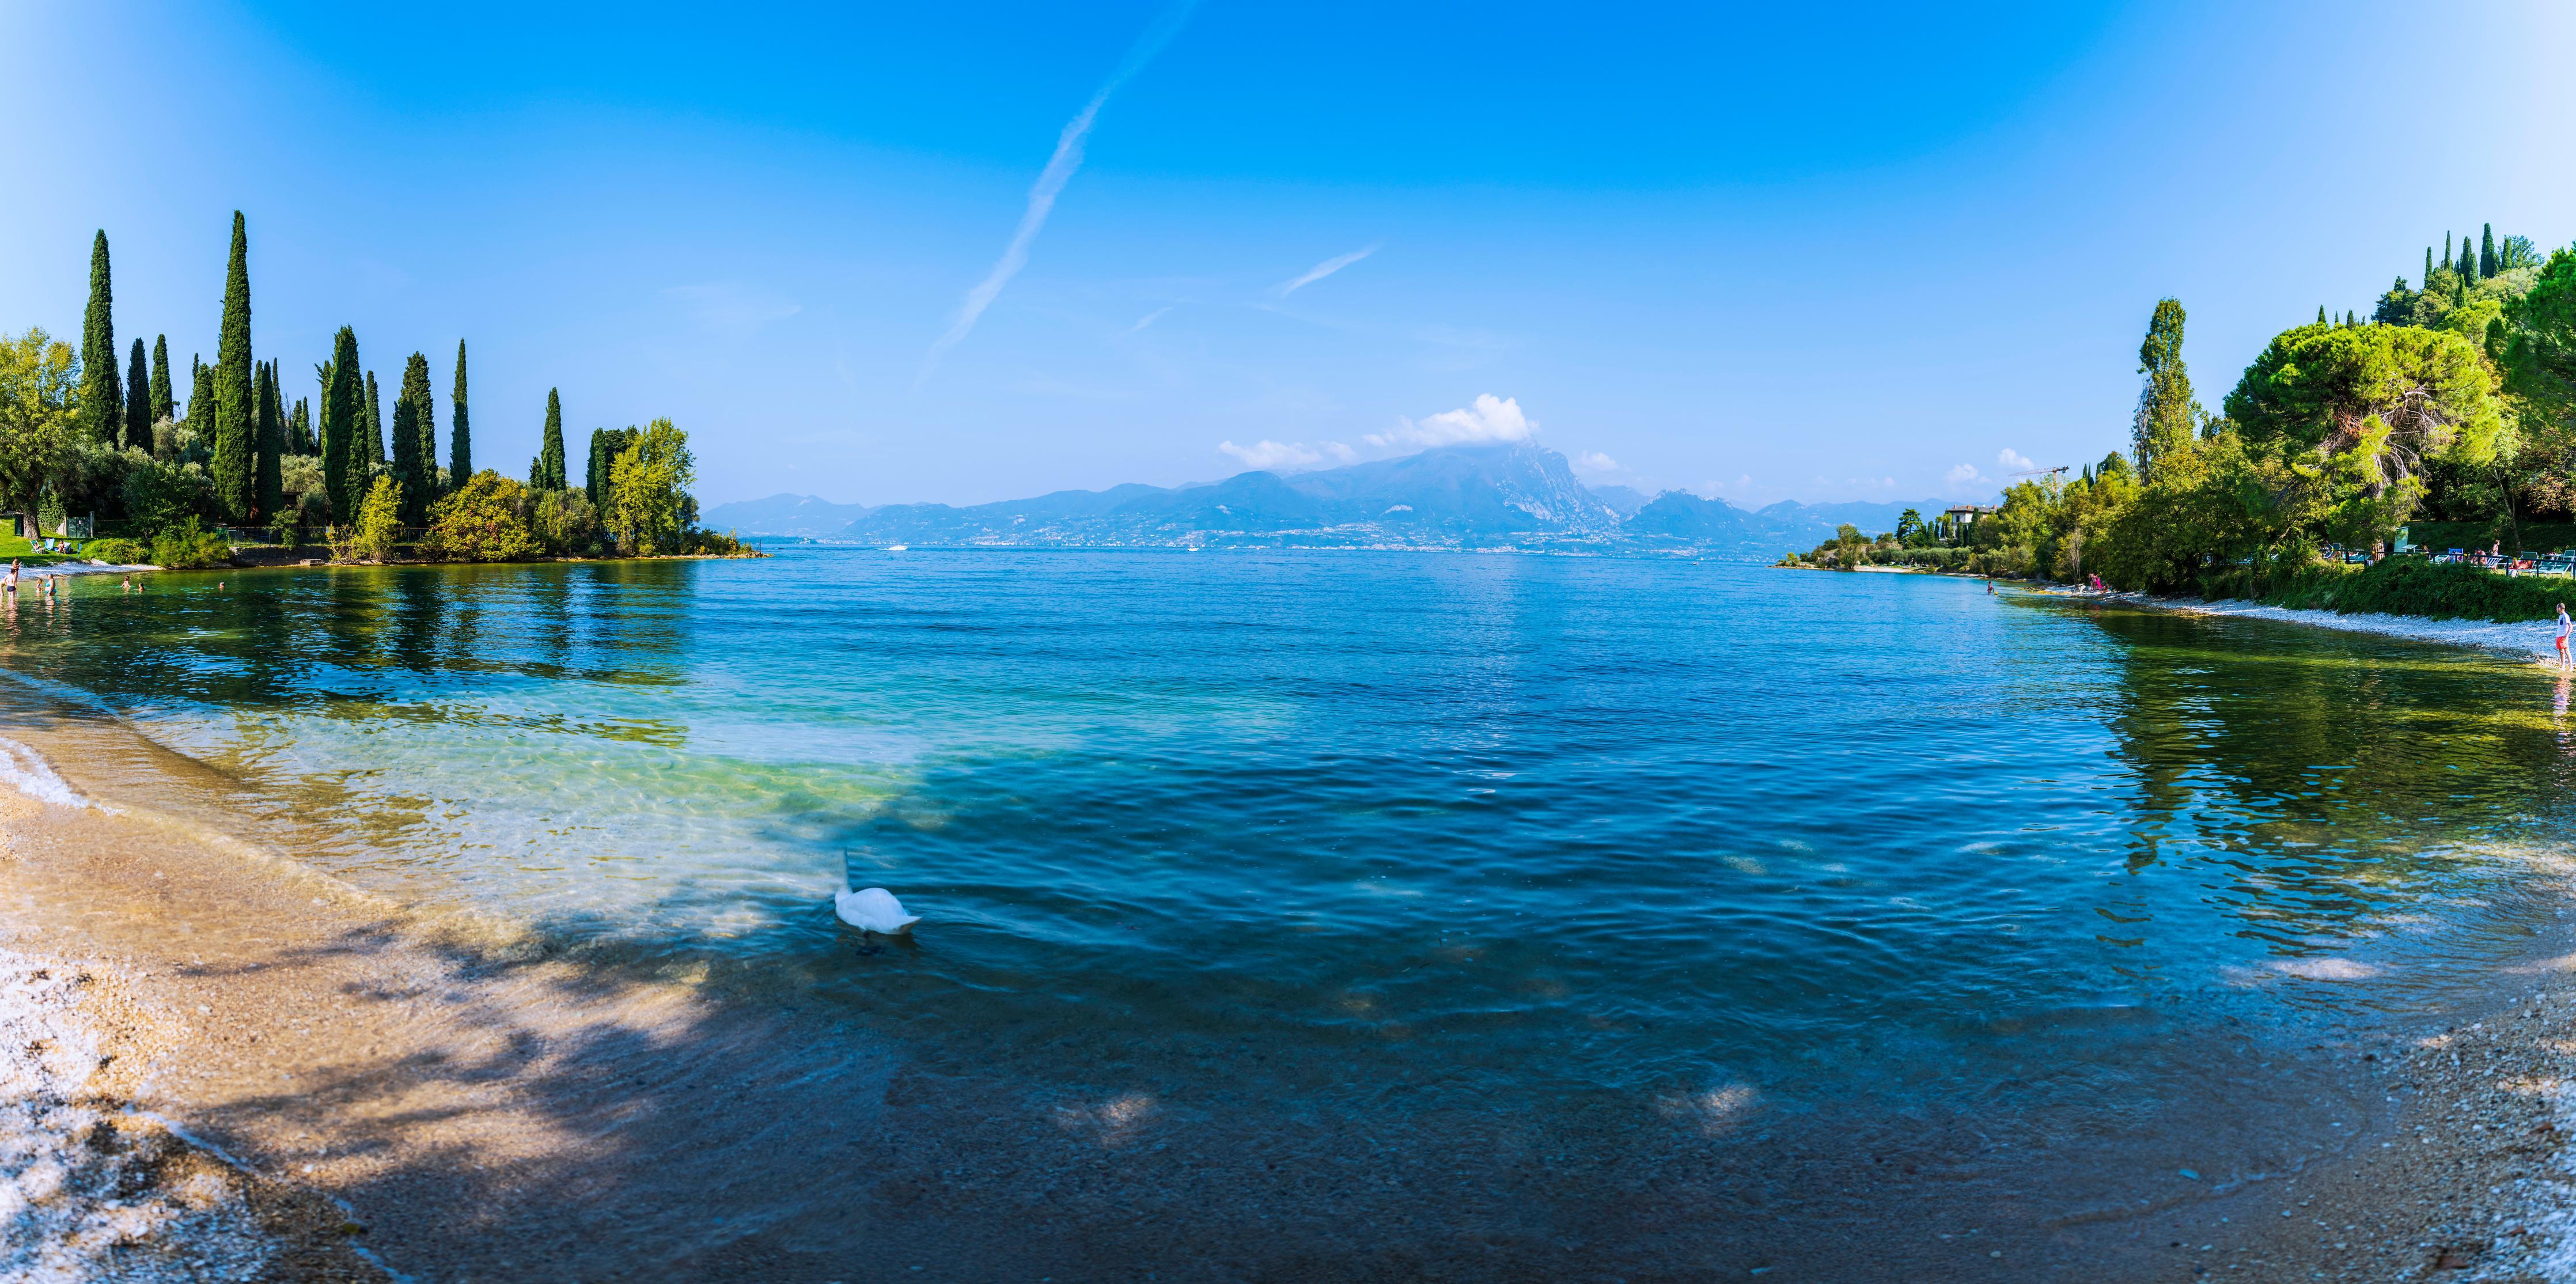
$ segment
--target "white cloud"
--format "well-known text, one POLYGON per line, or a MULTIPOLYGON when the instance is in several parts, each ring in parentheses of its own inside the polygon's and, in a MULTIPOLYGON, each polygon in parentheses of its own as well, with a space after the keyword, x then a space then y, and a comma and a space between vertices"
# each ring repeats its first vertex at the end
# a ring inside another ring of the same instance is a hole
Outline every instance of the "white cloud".
POLYGON ((1480 393, 1471 406, 1436 414, 1419 421, 1404 419, 1401 427, 1390 433, 1369 435, 1363 439, 1373 447, 1392 448, 1407 445, 1431 447, 1455 444, 1514 442, 1528 440, 1539 427, 1525 416, 1515 400, 1480 393))
POLYGON ((1601 452, 1583 452, 1573 457, 1570 464, 1578 472, 1606 474, 1622 471, 1622 466, 1613 458, 1601 452))
POLYGON ((1997 457, 1997 462, 2000 467, 2017 472, 2031 471, 2037 468, 2033 460, 2008 447, 2000 451, 1997 457))
POLYGON ((1309 468, 1320 465, 1328 456, 1346 463, 1356 458, 1356 452, 1343 443, 1326 442, 1314 447, 1302 442, 1285 443, 1264 439, 1250 446, 1240 446, 1228 440, 1217 446, 1220 451, 1233 457, 1250 469, 1267 470, 1309 468))
POLYGON ((1978 483, 1985 480, 1979 470, 1972 464, 1962 463, 1952 467, 1945 475, 1946 481, 1954 487, 1978 483))
POLYGON ((1359 250, 1331 258, 1317 264, 1299 276, 1277 287, 1277 294, 1283 298, 1306 286, 1331 275, 1373 254, 1381 246, 1373 244, 1359 250))
POLYGON ((1124 333, 1131 334, 1139 332, 1148 327, 1172 310, 1172 306, 1167 305, 1145 315, 1128 328, 1124 333))
POLYGON ((1117 88, 1143 68, 1176 34, 1197 0, 1180 0, 1165 11, 1130 48, 1124 60, 1081 111, 1061 131, 1056 148, 1029 193, 1023 215, 1012 238, 986 277, 964 296, 950 327, 933 345, 915 384, 925 382, 946 353, 969 334, 979 318, 1026 262, 1030 247, 1043 227, 1058 196, 1081 165, 1085 143, 1100 110, 1117 88))

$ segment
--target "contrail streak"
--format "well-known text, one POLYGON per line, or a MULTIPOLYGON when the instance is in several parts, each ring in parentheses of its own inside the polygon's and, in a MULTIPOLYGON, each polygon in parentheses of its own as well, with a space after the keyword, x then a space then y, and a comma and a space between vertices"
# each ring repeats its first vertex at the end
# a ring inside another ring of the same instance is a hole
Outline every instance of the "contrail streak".
POLYGON ((1298 277, 1278 287, 1278 294, 1283 298, 1305 286, 1329 276, 1367 257, 1381 247, 1373 244, 1360 250, 1335 257, 1320 263, 1298 277))
POLYGON ((948 330, 931 347, 915 386, 925 383, 947 352, 967 336, 988 307, 1026 263, 1029 248, 1044 225, 1059 194, 1081 165, 1086 141, 1099 112, 1114 91, 1144 68, 1174 37, 1195 6, 1196 0, 1178 0, 1139 37, 1112 75, 1061 132, 1053 154, 1030 191, 1027 206, 1010 242, 987 276, 965 295, 948 330))

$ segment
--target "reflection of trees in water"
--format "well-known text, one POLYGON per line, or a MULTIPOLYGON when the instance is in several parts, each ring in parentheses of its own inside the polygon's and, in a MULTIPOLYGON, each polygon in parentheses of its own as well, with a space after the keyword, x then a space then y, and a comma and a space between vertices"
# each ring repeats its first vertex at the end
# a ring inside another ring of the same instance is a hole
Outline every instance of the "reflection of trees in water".
MULTIPOLYGON (((2412 902, 2417 879, 2455 880, 2482 867, 2470 849, 2513 839, 2557 807, 2573 770, 2562 725, 2540 707, 2544 694, 2517 668, 2417 647, 2287 625, 2252 625, 2161 613, 2102 612, 2092 618, 2120 642, 2119 678, 2106 719, 2139 786, 2131 873, 2172 864, 2218 875, 2217 896, 2249 924, 2242 933, 2287 954, 2324 949, 2317 939, 2364 935, 2373 919, 2412 902)), ((2136 903, 2101 910, 2116 922, 2142 922, 2147 917, 2136 903)))

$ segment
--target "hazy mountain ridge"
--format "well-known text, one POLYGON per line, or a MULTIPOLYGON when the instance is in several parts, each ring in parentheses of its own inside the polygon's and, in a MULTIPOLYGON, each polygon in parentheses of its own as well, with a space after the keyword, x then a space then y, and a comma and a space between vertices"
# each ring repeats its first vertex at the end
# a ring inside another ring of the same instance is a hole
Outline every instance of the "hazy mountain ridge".
POLYGON ((1214 484, 1166 488, 1131 483, 1099 491, 1069 491, 980 505, 900 504, 865 509, 784 495, 711 509, 709 525, 737 524, 745 534, 793 535, 857 543, 971 546, 1156 547, 1651 548, 1768 557, 1830 538, 1839 522, 1850 521, 1874 534, 1892 528, 1904 504, 1774 504, 1755 513, 1676 490, 1650 498, 1628 487, 1587 488, 1554 450, 1518 444, 1437 448, 1405 457, 1285 476, 1265 471, 1247 472, 1214 484), (815 531, 812 518, 832 509, 861 511, 835 531, 815 531))

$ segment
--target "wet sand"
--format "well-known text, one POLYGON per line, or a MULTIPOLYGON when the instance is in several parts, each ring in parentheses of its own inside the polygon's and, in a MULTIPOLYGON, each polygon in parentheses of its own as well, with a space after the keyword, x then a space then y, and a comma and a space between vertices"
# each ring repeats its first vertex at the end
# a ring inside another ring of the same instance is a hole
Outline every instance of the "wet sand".
MULTIPOLYGON (((167 1117, 238 1164, 138 1122, 136 1169, 204 1204, 238 1201, 267 1245, 259 1279, 370 1278, 370 1258, 418 1280, 836 1280, 1649 1280, 2566 1278, 2575 1202, 2561 1140, 2576 1120, 2563 1083, 2576 1042, 2576 962, 2548 959, 2498 979, 2495 1000, 2459 1025, 2315 1049, 2307 1068, 2248 1067, 2239 1119, 2321 1092, 2348 1129, 2318 1136, 2270 1179, 2068 1216, 2008 1181, 2025 1159, 1969 1121, 1929 1121, 1874 1154, 1816 1155, 1801 1138, 1728 1138, 1712 1106, 1705 1128, 1640 1128, 1622 1116, 1576 1134, 1502 1110, 1428 1118, 1350 1111, 1348 1091, 1307 1103, 1250 1073, 1261 1052, 1187 1083, 1082 1091, 1022 1080, 1007 1067, 926 1062, 801 999, 793 979, 765 988, 560 955, 502 925, 407 910, 125 799, 115 814, 0 795, 0 944, 34 968, 94 978, 75 1010, 113 1068, 84 1087, 102 1115, 167 1117)), ((152 750, 71 726, 47 748, 147 772, 152 750)))

